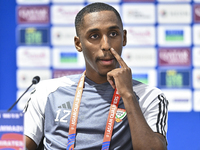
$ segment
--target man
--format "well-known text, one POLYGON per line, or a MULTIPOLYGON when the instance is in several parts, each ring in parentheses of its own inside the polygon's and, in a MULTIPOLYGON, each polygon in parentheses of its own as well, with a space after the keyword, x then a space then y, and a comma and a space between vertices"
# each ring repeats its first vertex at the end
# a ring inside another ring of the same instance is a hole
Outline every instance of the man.
POLYGON ((103 3, 95 3, 88 5, 79 12, 76 17, 75 23, 77 35, 74 39, 76 49, 84 55, 86 67, 86 72, 81 75, 66 76, 61 78, 44 81, 37 85, 36 89, 32 93, 28 108, 25 114, 25 123, 26 147, 30 150, 35 149, 44 136, 44 141, 43 141, 45 149, 57 149, 98 150, 102 149, 121 150, 146 150, 150 149, 157 150, 167 150, 166 134, 167 126, 167 107, 168 103, 163 94, 159 89, 141 83, 132 79, 131 69, 126 64, 121 57, 122 49, 126 44, 126 29, 124 31, 121 19, 117 11, 112 7, 103 3))

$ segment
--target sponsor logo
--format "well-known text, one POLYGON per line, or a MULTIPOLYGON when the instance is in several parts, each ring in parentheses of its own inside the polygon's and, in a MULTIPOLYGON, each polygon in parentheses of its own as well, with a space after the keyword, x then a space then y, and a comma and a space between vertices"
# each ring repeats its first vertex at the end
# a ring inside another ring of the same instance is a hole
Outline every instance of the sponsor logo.
POLYGON ((83 70, 79 69, 81 70, 76 70, 72 69, 74 70, 53 70, 53 78, 58 78, 64 76, 72 75, 75 74, 79 74, 83 73, 84 70, 82 69, 83 70))
POLYGON ((65 102, 67 103, 63 103, 63 104, 58 106, 58 108, 62 108, 71 110, 72 108, 71 103, 69 102, 65 102))
POLYGON ((192 109, 192 94, 191 90, 187 89, 189 90, 163 90, 165 89, 162 90, 166 97, 169 102, 168 109, 171 112, 190 112, 192 109))
POLYGON ((192 58, 194 67, 200 67, 200 48, 198 47, 194 47, 193 50, 193 57, 192 58))
POLYGON ((200 70, 198 69, 194 69, 193 72, 193 86, 196 90, 196 88, 200 89, 200 70))
POLYGON ((29 86, 30 86, 32 80, 35 75, 40 76, 40 81, 43 80, 47 79, 51 79, 52 78, 52 74, 50 70, 48 69, 37 69, 39 70, 35 69, 33 70, 27 69, 18 69, 17 72, 17 88, 20 89, 25 89, 29 86))
POLYGON ((20 23, 49 23, 49 7, 47 6, 21 6, 17 8, 18 22, 20 23))
POLYGON ((161 70, 159 73, 159 87, 162 88, 190 88, 191 86, 191 82, 190 80, 191 76, 190 74, 190 70, 161 70))
POLYGON ((122 5, 122 10, 124 11, 122 11, 124 23, 128 23, 139 24, 141 23, 146 24, 154 24, 155 22, 155 5, 151 4, 144 5, 138 4, 140 5, 136 4, 132 5, 133 4, 126 4, 122 5), (145 10, 147 11, 144 11, 145 10))
POLYGON ((158 22, 161 23, 171 23, 175 24, 176 23, 190 23, 192 22, 191 11, 191 6, 188 4, 179 4, 169 5, 159 4, 158 7, 158 22))
POLYGON ((132 48, 128 48, 124 49, 122 56, 124 60, 128 65, 128 66, 133 67, 155 67, 157 63, 156 61, 157 57, 156 50, 155 48, 136 48, 130 49, 132 48))
POLYGON ((73 69, 83 69, 85 64, 84 65, 84 61, 83 54, 76 51, 74 47, 73 48, 69 47, 70 48, 54 48, 53 51, 53 67, 59 69, 66 69, 66 66, 69 70, 70 68, 73 69))
POLYGON ((62 52, 60 54, 60 62, 63 63, 77 63, 78 59, 77 61, 77 53, 70 53, 66 52, 68 53, 62 52))
POLYGON ((23 28, 19 28, 18 31, 18 43, 21 45, 45 45, 49 44, 49 31, 48 27, 40 27, 42 28, 38 27, 39 28, 33 27, 27 27, 23 28))
POLYGON ((162 66, 190 66, 191 64, 191 52, 189 48, 160 48, 159 51, 159 65, 162 66))
POLYGON ((74 36, 76 35, 75 28, 73 27, 52 27, 51 30, 51 41, 52 45, 57 46, 63 46, 74 45, 74 36))
POLYGON ((166 36, 165 37, 166 41, 183 41, 184 39, 184 31, 182 30, 166 30, 165 33, 166 36))
MULTIPOLYGON (((21 113, 10 112, 6 112, 2 111, 1 113, 0 111, 0 118, 7 119, 20 119, 18 118, 23 117, 23 114, 21 113)), ((23 126, 22 129, 20 125, 17 129, 19 130, 15 130, 15 128, 13 128, 10 130, 8 129, 10 128, 6 128, 6 130, 2 130, 2 129, 1 127, 1 131, 11 131, 11 130, 17 132, 23 132, 23 126)))
POLYGON ((116 122, 120 122, 125 118, 127 114, 125 109, 118 108, 116 113, 115 120, 116 122))
POLYGON ((23 136, 22 134, 14 133, 5 133, 4 135, 3 133, 0 139, 0 149, 3 149, 1 150, 5 149, 20 150, 24 149, 24 145, 23 136))
POLYGON ((156 42, 155 41, 155 28, 152 26, 147 26, 139 27, 133 26, 135 27, 124 27, 126 28, 128 33, 130 33, 127 36, 127 45, 141 46, 145 46, 149 45, 150 47, 150 45, 154 46, 156 42))
POLYGON ((194 7, 193 11, 194 15, 193 13, 194 19, 195 24, 196 23, 200 22, 200 4, 195 4, 194 7))
POLYGON ((6 132, 23 132, 23 126, 21 125, 22 126, 16 125, 17 126, 11 125, 0 125, 0 132, 3 132, 1 131, 6 132))
POLYGON ((49 0, 17 0, 17 3, 20 4, 47 4, 51 1, 49 0))
POLYGON ((23 150, 24 148, 24 142, 23 133, 24 129, 23 122, 24 118, 22 113, 20 112, 9 112, 1 111, 0 114, 0 149, 3 150, 7 149, 11 150, 23 150))
POLYGON ((51 20, 52 24, 74 24, 74 19, 76 15, 83 7, 83 5, 69 5, 71 6, 63 5, 52 5, 51 8, 51 20))
POLYGON ((171 46, 169 47, 176 46, 190 46, 191 44, 191 27, 189 26, 179 26, 175 25, 177 26, 158 26, 158 32, 157 30, 158 36, 158 44, 161 46, 171 46))
POLYGON ((73 63, 77 63, 77 58, 78 60, 77 56, 78 54, 77 53, 69 52, 60 52, 60 54, 59 58, 61 58, 59 60, 61 64, 63 63, 68 64, 69 62, 69 64, 73 63))
POLYGON ((17 66, 20 67, 50 67, 50 51, 49 47, 18 47, 17 52, 17 66))

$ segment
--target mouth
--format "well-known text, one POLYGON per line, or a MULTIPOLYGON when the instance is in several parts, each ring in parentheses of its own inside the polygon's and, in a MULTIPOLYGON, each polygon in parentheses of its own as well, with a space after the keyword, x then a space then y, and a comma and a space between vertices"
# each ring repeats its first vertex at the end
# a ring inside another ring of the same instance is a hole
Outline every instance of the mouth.
POLYGON ((102 58, 98 60, 102 65, 112 65, 114 62, 115 58, 102 58))

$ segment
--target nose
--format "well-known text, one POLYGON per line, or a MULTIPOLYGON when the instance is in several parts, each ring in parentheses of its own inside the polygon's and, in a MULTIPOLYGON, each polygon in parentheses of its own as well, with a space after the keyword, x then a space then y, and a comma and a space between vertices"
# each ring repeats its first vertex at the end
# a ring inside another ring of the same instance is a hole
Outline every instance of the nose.
POLYGON ((111 47, 109 39, 106 35, 103 35, 101 41, 101 49, 104 51, 106 51, 110 50, 111 47))

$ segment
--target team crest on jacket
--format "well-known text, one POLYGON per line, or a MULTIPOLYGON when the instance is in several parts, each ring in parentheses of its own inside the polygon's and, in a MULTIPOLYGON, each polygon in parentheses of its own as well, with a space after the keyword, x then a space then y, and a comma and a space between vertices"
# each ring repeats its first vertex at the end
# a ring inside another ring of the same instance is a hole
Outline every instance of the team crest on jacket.
POLYGON ((118 108, 116 113, 115 120, 117 122, 121 122, 126 115, 127 114, 125 109, 118 108))

